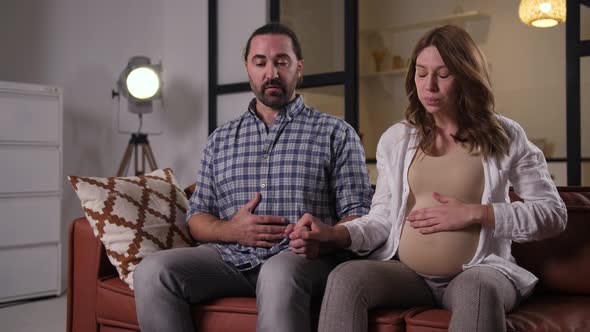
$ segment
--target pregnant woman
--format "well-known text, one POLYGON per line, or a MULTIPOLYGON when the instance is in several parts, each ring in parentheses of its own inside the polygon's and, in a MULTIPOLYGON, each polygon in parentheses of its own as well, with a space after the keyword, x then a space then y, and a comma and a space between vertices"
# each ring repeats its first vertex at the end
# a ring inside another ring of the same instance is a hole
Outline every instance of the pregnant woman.
POLYGON ((516 122, 495 113, 493 97, 485 58, 470 36, 457 26, 443 26, 429 31, 417 44, 413 52, 405 84, 409 102, 405 121, 395 124, 382 135, 377 150, 378 179, 370 213, 358 219, 331 227, 309 218, 296 225, 291 237, 292 241, 327 242, 371 259, 348 261, 335 268, 329 276, 321 310, 319 331, 367 331, 367 310, 385 306, 408 307, 426 305, 436 305, 453 311, 449 331, 505 331, 505 313, 512 309, 531 292, 537 280, 533 274, 518 266, 511 254, 511 243, 542 239, 556 234, 566 228, 566 209, 552 181, 542 152, 528 141, 523 130, 516 122), (524 201, 511 203, 508 194, 509 184, 524 201))

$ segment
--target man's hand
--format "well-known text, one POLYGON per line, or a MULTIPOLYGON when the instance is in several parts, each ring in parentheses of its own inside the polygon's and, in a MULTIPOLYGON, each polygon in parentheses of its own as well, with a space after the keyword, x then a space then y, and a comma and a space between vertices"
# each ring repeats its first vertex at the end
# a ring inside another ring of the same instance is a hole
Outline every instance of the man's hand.
POLYGON ((419 230, 420 233, 427 234, 443 231, 449 231, 463 229, 482 220, 482 213, 485 213, 485 206, 477 204, 466 204, 452 197, 444 196, 435 192, 432 197, 443 205, 415 210, 410 213, 406 219, 410 222, 410 226, 419 230))
POLYGON ((290 243, 291 250, 295 253, 303 256, 309 259, 313 259, 318 257, 320 253, 320 244, 318 240, 306 238, 301 238, 305 231, 306 232, 311 231, 311 224, 319 224, 324 225, 321 221, 312 215, 307 213, 301 217, 293 228, 293 232, 290 232, 289 236, 291 240, 290 243))
POLYGON ((330 252, 336 249, 345 248, 351 245, 351 238, 347 228, 339 224, 356 218, 359 216, 350 216, 342 220, 335 226, 328 225, 323 223, 318 219, 309 214, 305 214, 298 222, 293 231, 289 235, 291 240, 290 245, 293 251, 297 253, 303 254, 308 258, 314 258, 325 252, 330 252), (317 245, 317 251, 313 248, 317 245))
MULTIPOLYGON (((346 227, 338 226, 332 226, 325 224, 311 214, 306 213, 297 223, 289 236, 291 240, 290 244, 292 251, 311 259, 315 258, 322 254, 328 253, 338 248, 344 248, 350 245, 350 236, 346 227)), ((352 215, 351 217, 342 220, 347 221, 357 217, 352 215)))
POLYGON ((252 213, 260 201, 261 197, 260 193, 256 193, 256 195, 238 211, 230 221, 226 223, 225 229, 229 242, 236 242, 245 246, 260 247, 272 247, 276 245, 278 241, 286 236, 287 228, 285 218, 276 216, 264 215, 256 215, 252 213))

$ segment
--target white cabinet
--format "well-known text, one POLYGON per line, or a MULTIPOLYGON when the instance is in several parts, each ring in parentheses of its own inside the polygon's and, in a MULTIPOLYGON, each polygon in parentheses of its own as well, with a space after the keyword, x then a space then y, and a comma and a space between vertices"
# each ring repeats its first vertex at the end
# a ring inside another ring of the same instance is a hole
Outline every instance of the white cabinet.
POLYGON ((61 279, 61 219, 62 177, 62 90, 55 87, 7 82, 0 82, 0 303, 42 296, 57 295, 62 292, 61 279))

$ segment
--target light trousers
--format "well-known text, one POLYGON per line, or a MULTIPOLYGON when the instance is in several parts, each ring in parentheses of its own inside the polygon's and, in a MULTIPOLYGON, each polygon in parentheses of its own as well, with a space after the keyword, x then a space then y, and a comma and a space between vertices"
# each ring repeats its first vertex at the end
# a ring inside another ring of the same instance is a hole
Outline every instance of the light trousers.
POLYGON ((379 307, 387 307, 408 308, 416 306, 431 306, 438 305, 453 312, 448 331, 494 332, 506 331, 505 313, 514 308, 518 300, 517 290, 505 275, 491 267, 475 267, 462 272, 445 285, 427 281, 404 264, 397 260, 380 261, 366 260, 356 260, 342 263, 333 270, 329 276, 322 304, 318 331, 359 332, 368 330, 368 310, 379 307))
POLYGON ((310 260, 289 251, 284 251, 270 258, 260 266, 254 269, 242 272, 222 260, 220 254, 213 246, 203 245, 197 247, 172 249, 158 252, 146 257, 139 265, 134 274, 134 284, 137 313, 141 332, 160 331, 195 332, 190 307, 194 304, 222 297, 251 297, 256 296, 258 312, 257 331, 311 331, 314 325, 310 316, 312 298, 318 298, 322 296, 328 274, 343 259, 336 256, 310 260))

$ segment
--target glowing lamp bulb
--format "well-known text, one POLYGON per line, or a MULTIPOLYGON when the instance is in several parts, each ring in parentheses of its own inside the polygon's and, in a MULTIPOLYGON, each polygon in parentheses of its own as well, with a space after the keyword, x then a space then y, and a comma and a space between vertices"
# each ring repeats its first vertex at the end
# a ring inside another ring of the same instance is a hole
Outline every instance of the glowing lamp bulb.
POLYGON ((141 67, 133 70, 130 72, 126 80, 127 89, 132 96, 138 99, 147 99, 153 97, 158 91, 160 87, 160 82, 157 74, 154 70, 145 67, 141 67))
POLYGON ((542 3, 539 5, 539 9, 544 13, 548 13, 550 12, 552 7, 551 3, 542 3))

